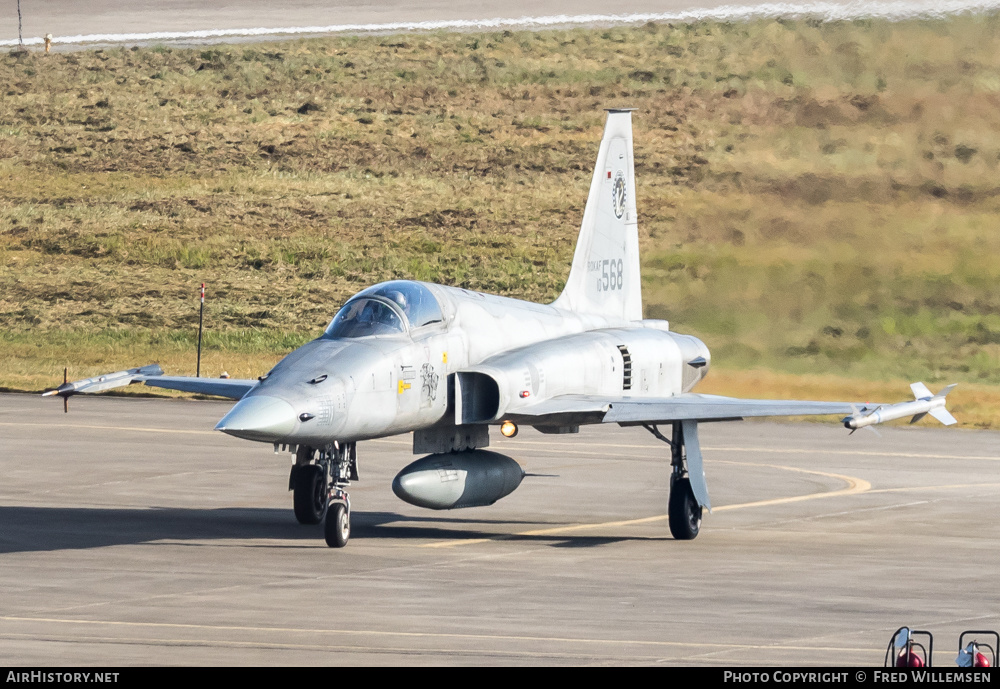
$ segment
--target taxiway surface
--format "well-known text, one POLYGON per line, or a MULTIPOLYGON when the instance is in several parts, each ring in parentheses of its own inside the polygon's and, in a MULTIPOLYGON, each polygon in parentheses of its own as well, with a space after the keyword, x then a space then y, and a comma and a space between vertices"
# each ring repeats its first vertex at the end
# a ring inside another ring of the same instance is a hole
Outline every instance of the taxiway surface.
POLYGON ((288 456, 210 430, 229 406, 224 402, 114 398, 73 398, 68 416, 59 402, 28 395, 0 395, 0 634, 5 662, 16 665, 250 664, 768 664, 879 664, 891 631, 904 624, 933 631, 940 664, 949 664, 961 630, 1000 627, 1000 611, 992 594, 999 565, 994 523, 1000 501, 1000 433, 928 428, 883 430, 881 437, 818 424, 726 423, 703 425, 702 439, 714 509, 694 542, 671 541, 664 514, 669 476, 666 448, 641 429, 584 428, 578 436, 544 436, 527 429, 512 440, 495 439, 493 449, 512 455, 532 474, 515 493, 492 507, 434 513, 401 503, 390 491, 391 476, 412 459, 408 437, 360 444, 361 481, 353 486, 353 539, 343 551, 326 548, 319 527, 300 527, 292 515, 287 487, 288 456))
MULTIPOLYGON (((47 0, 43 2, 21 0, 21 33, 29 46, 38 46, 46 33, 54 35, 56 50, 165 41, 164 37, 142 39, 128 38, 135 34, 219 31, 244 31, 254 29, 290 29, 258 36, 256 40, 280 40, 291 35, 322 35, 326 31, 304 31, 305 27, 337 27, 349 33, 371 31, 373 26, 408 24, 413 28, 441 22, 457 22, 470 31, 479 26, 489 31, 490 20, 564 16, 570 18, 556 27, 610 22, 587 19, 594 16, 653 15, 681 16, 688 21, 702 17, 736 20, 750 15, 788 13, 801 9, 823 16, 907 16, 917 13, 955 12, 964 10, 981 11, 990 4, 979 0, 953 0, 944 4, 930 0, 816 0, 812 2, 776 3, 765 0, 621 0, 612 4, 599 0, 514 0, 478 2, 470 0, 435 1, 415 3, 398 0, 286 0, 278 4, 267 0, 244 0, 238 4, 197 0, 92 0, 84 4, 73 0, 47 0), (95 44, 93 35, 115 35, 95 44), (74 38, 89 36, 82 44, 74 38)), ((0 45, 10 45, 18 39, 18 16, 12 0, 8 11, 0 13, 0 45)), ((186 38, 181 44, 219 43, 254 38, 186 38)), ((405 29, 398 27, 379 31, 399 32, 405 29)), ((534 28, 531 23, 510 25, 534 28)))
MULTIPOLYGON (((48 0, 41 2, 22 1, 22 29, 25 36, 125 33, 214 29, 244 29, 260 27, 290 27, 401 22, 418 22, 460 19, 473 20, 497 17, 516 17, 564 14, 659 12, 726 5, 725 0, 621 0, 613 5, 595 0, 506 0, 502 2, 479 2, 471 0, 444 0, 416 3, 399 0, 288 0, 278 3, 267 0, 243 0, 237 4, 196 0, 93 0, 82 4, 74 0, 48 0)), ((15 12, 4 12, 0 19, 0 38, 17 38, 17 16, 15 12)), ((762 4, 762 0, 751 0, 750 4, 762 4)))

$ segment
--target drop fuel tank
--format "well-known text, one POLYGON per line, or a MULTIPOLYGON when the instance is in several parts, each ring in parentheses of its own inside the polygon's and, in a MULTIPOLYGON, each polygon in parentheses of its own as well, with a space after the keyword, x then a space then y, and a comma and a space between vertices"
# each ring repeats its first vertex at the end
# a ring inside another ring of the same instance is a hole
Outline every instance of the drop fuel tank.
POLYGON ((440 510, 490 505, 513 492, 520 484, 525 474, 520 465, 510 457, 486 450, 468 450, 468 451, 434 454, 419 459, 402 469, 393 481, 392 488, 397 497, 408 503, 424 508, 440 510))

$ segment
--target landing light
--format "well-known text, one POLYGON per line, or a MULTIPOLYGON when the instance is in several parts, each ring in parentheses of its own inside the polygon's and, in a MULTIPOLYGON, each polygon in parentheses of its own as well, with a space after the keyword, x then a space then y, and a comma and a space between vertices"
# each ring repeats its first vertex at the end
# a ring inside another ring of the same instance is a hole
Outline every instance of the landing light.
POLYGON ((500 432, 504 437, 511 438, 516 436, 518 432, 518 426, 513 422, 508 420, 503 422, 500 428, 500 432))

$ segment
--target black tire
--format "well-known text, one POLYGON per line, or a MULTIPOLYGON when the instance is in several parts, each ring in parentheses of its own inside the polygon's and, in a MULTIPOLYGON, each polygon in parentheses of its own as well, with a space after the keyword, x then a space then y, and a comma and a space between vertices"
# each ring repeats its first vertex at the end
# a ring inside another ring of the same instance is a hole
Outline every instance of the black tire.
POLYGON ((318 465, 297 466, 293 481, 293 502, 295 517, 300 524, 312 525, 321 523, 327 512, 328 502, 328 489, 326 485, 326 477, 323 468, 318 465))
POLYGON ((702 508, 698 503, 694 495, 688 478, 682 478, 674 481, 671 487, 668 505, 669 528, 674 538, 678 540, 692 540, 699 534, 702 518, 702 508))
POLYGON ((324 529, 324 533, 326 542, 329 547, 340 548, 344 547, 348 542, 350 535, 350 521, 349 512, 344 504, 337 502, 332 506, 327 515, 324 529))

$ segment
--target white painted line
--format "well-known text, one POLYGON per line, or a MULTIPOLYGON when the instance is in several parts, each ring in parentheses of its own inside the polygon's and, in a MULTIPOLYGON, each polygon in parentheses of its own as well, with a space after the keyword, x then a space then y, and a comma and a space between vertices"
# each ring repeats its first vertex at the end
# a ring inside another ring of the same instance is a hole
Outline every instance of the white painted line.
POLYGON ((218 436, 218 432, 214 431, 186 429, 172 429, 149 427, 115 426, 105 425, 54 423, 49 424, 33 423, 0 422, 0 426, 28 427, 63 428, 131 431, 138 432, 207 435, 218 436))
MULTIPOLYGON (((1000 0, 942 0, 935 1, 868 2, 767 3, 748 6, 735 5, 661 13, 558 15, 533 17, 376 23, 368 24, 340 24, 321 26, 229 29, 211 29, 188 31, 55 36, 53 42, 58 44, 117 43, 244 37, 258 37, 350 33, 394 33, 411 31, 520 29, 527 30, 586 25, 631 25, 649 22, 742 21, 780 17, 816 17, 825 21, 846 20, 865 17, 893 20, 916 18, 939 18, 956 14, 989 12, 1000 8, 1000 0)), ((23 40, 24 45, 41 45, 44 41, 40 36, 23 40)), ((18 39, 0 40, 0 46, 17 46, 18 39)))

